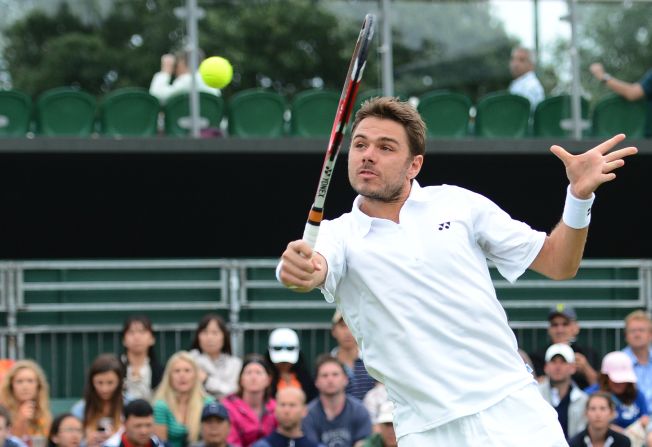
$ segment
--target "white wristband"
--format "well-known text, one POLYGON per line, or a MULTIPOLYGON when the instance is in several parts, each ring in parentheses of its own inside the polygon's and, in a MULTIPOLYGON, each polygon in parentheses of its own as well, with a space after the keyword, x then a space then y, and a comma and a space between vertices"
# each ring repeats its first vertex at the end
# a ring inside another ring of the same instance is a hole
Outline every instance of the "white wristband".
POLYGON ((570 185, 567 187, 567 194, 562 219, 565 224, 570 227, 576 229, 581 229, 586 227, 589 225, 591 218, 591 210, 595 197, 595 193, 588 199, 578 199, 572 195, 570 185))

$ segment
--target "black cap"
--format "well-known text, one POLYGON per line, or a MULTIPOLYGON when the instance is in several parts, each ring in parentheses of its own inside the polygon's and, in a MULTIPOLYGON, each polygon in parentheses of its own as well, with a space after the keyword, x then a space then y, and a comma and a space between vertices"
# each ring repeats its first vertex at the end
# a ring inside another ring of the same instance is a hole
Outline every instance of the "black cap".
POLYGON ((570 320, 576 320, 577 318, 575 311, 573 308, 562 303, 560 303, 550 308, 548 316, 548 322, 554 317, 558 315, 565 317, 570 320))
POLYGON ((207 419, 211 417, 218 417, 224 420, 229 421, 229 415, 227 410, 225 406, 218 402, 212 402, 206 405, 205 405, 202 411, 201 420, 203 422, 207 419))

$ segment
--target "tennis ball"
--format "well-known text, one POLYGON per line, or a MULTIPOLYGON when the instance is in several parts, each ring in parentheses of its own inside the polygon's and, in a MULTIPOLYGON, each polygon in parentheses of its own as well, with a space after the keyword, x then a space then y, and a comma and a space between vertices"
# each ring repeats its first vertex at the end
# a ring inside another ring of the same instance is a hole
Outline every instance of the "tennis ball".
POLYGON ((199 71, 202 78, 206 85, 215 88, 224 88, 231 82, 233 74, 233 67, 227 59, 217 56, 206 58, 199 66, 199 71))

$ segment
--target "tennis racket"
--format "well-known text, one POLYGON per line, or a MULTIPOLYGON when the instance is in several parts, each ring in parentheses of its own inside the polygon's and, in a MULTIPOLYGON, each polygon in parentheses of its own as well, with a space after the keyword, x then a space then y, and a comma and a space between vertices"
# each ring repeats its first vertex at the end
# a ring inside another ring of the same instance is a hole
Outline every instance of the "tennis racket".
POLYGON ((366 62, 371 40, 373 36, 375 23, 375 16, 367 13, 355 46, 339 102, 318 184, 316 195, 308 216, 302 239, 312 247, 315 245, 324 213, 324 205, 337 157, 341 147, 346 127, 352 112, 366 62))

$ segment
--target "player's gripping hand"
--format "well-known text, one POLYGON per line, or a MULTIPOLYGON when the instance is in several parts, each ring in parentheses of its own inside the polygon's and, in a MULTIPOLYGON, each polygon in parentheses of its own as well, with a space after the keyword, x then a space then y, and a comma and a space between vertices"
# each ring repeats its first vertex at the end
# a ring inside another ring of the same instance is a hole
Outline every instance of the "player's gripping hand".
POLYGON ((302 240, 297 240, 289 243, 286 249, 281 256, 281 263, 278 277, 285 286, 293 290, 300 292, 308 292, 324 283, 327 271, 327 265, 324 257, 318 253, 313 251, 309 244, 302 240))

